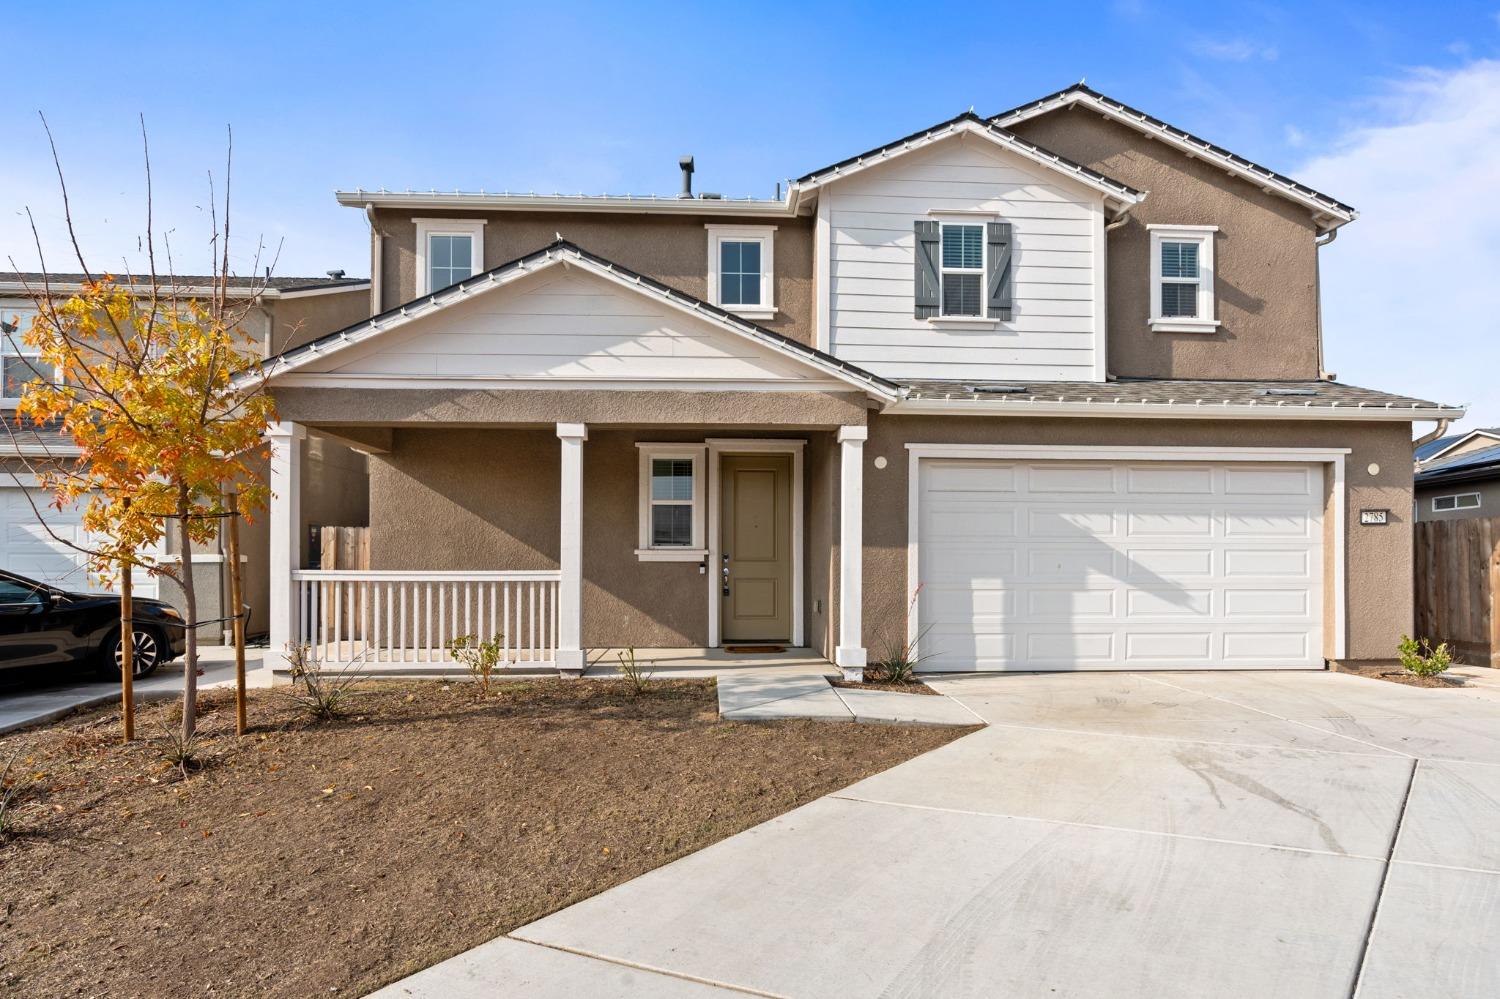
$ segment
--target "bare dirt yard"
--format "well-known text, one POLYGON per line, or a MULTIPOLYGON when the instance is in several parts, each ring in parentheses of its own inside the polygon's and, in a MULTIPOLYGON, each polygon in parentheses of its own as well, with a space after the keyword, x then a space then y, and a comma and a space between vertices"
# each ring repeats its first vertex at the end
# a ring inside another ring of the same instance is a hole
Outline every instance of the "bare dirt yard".
POLYGON ((539 680, 504 684, 481 703, 471 683, 387 682, 360 687, 345 719, 310 722, 277 689, 251 692, 252 735, 234 738, 232 702, 220 692, 203 697, 203 765, 186 776, 162 758, 161 708, 144 708, 138 729, 152 741, 122 747, 115 713, 97 710, 0 739, 0 768, 16 752, 11 834, 0 838, 0 995, 150 997, 358 995, 962 735, 967 730, 794 722, 751 724, 719 721, 712 681, 662 681, 637 698, 620 682, 539 680))

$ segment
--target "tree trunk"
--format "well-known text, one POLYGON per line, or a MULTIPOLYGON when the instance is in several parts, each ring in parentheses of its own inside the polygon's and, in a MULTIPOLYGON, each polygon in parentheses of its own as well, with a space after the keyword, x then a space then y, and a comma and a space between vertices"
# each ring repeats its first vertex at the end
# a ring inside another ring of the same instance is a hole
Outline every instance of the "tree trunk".
POLYGON ((181 584, 185 605, 183 609, 186 625, 184 667, 182 734, 185 741, 194 735, 196 724, 197 659, 197 638, 196 629, 198 620, 189 523, 192 506, 187 488, 183 486, 179 491, 179 531, 181 562, 181 584))

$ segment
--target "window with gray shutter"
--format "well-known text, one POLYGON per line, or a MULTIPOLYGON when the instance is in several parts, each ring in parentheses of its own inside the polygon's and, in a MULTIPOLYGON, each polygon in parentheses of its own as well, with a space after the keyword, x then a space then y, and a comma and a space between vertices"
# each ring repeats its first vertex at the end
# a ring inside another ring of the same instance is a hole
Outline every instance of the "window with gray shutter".
POLYGON ((941 315, 945 317, 979 317, 983 315, 984 253, 985 242, 984 227, 978 224, 943 224, 941 231, 941 315))
POLYGON ((914 227, 916 249, 914 268, 914 314, 919 320, 938 316, 940 291, 939 262, 940 223, 934 220, 915 220, 914 227))

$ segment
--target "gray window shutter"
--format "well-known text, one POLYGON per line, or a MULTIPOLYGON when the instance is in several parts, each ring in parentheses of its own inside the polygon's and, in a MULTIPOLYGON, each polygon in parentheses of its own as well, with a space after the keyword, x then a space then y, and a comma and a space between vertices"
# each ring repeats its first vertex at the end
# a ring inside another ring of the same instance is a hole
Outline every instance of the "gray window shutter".
POLYGON ((1011 275, 1012 243, 1012 227, 1010 223, 1000 222, 987 223, 987 317, 1009 322, 1012 317, 1012 279, 1011 275))
POLYGON ((914 225, 916 244, 914 279, 914 314, 917 319, 924 319, 937 316, 939 312, 939 266, 940 222, 933 220, 915 220, 914 225))

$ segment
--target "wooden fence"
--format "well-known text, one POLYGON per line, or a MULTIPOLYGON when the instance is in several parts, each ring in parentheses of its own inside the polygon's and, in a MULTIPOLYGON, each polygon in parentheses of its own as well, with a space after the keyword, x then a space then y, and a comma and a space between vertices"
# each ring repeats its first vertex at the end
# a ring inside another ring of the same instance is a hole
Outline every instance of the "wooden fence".
POLYGON ((315 567, 324 570, 367 570, 371 568, 370 529, 366 527, 321 526, 313 528, 315 544, 313 548, 315 567))
POLYGON ((1460 662, 1500 668, 1500 572, 1500 518, 1473 518, 1457 520, 1418 522, 1415 526, 1415 616, 1416 636, 1449 643, 1460 662))

